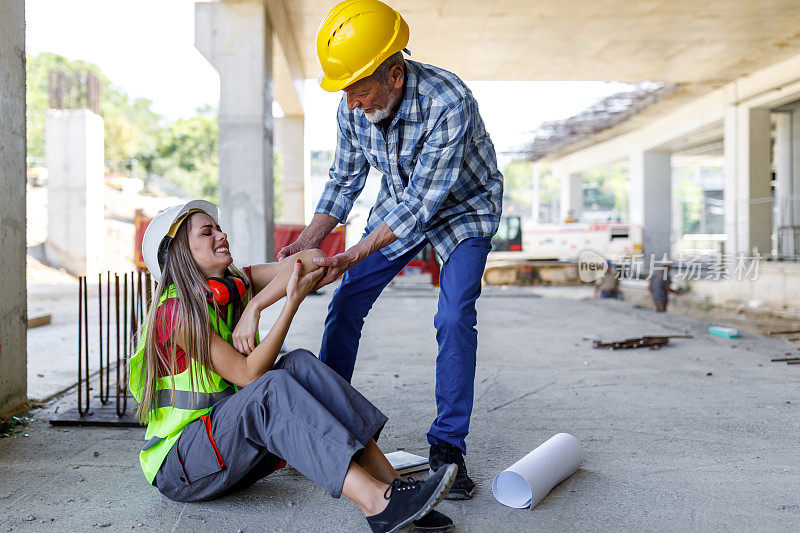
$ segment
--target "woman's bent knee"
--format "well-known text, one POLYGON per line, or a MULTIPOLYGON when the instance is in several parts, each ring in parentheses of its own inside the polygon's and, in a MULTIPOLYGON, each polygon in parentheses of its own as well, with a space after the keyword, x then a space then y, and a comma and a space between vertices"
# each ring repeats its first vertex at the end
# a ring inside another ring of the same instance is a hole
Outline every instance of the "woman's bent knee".
POLYGON ((274 387, 281 387, 293 379, 289 372, 282 367, 276 367, 266 372, 256 380, 247 386, 256 389, 251 393, 266 397, 268 389, 274 387))

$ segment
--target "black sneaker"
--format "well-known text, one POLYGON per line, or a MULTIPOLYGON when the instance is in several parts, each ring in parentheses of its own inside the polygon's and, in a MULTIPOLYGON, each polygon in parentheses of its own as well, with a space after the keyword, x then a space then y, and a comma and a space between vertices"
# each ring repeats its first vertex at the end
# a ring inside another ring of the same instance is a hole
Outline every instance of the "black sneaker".
POLYGON ((431 445, 429 456, 429 463, 431 471, 436 472, 444 465, 453 464, 457 465, 458 469, 455 480, 446 498, 453 500, 459 500, 470 499, 474 494, 475 484, 471 478, 469 477, 462 452, 456 447, 440 440, 438 444, 431 445))
POLYGON ((457 465, 446 465, 426 480, 422 481, 395 479, 386 490, 384 497, 389 501, 387 506, 380 514, 365 517, 374 533, 395 532, 427 514, 445 497, 455 478, 457 470, 457 465))
POLYGON ((445 515, 435 510, 431 510, 429 513, 414 522, 414 528, 412 529, 412 533, 448 533, 454 529, 453 521, 445 515))

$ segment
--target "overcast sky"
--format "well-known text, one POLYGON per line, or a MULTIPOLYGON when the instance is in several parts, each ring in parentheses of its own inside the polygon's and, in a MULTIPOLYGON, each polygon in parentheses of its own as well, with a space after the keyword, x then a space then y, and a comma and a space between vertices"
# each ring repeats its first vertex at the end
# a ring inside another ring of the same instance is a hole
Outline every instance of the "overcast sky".
MULTIPOLYGON (((219 80, 217 73, 194 46, 194 0, 26 0, 26 44, 28 54, 35 55, 41 52, 52 52, 73 60, 78 59, 97 64, 113 83, 133 97, 152 99, 154 110, 170 119, 192 115, 195 109, 204 105, 218 106, 219 80)), ((623 89, 626 85, 594 82, 468 82, 479 104, 482 116, 499 152, 510 150, 530 139, 530 133, 541 121, 565 118, 583 109, 604 96, 623 89)), ((311 149, 333 149, 335 134, 335 110, 340 94, 325 93, 310 79, 306 84, 306 126, 309 130, 308 140, 311 149)))

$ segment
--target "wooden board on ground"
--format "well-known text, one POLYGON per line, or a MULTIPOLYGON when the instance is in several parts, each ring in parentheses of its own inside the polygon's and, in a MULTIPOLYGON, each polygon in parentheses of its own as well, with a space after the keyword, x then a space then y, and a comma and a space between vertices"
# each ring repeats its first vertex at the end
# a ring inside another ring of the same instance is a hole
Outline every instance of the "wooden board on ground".
POLYGON ((51 314, 42 315, 33 317, 29 317, 27 323, 27 329, 31 329, 51 323, 51 314))

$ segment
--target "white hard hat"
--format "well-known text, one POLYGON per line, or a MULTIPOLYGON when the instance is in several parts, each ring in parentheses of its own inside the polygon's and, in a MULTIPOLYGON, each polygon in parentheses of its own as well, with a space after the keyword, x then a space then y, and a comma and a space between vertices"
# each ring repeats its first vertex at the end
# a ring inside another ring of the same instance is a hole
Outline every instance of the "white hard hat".
POLYGON ((142 256, 147 267, 156 282, 161 283, 162 269, 168 248, 178 229, 187 216, 194 212, 204 212, 218 223, 218 208, 210 202, 203 200, 193 200, 181 205, 173 206, 165 209, 158 213, 147 226, 142 243, 142 256))

